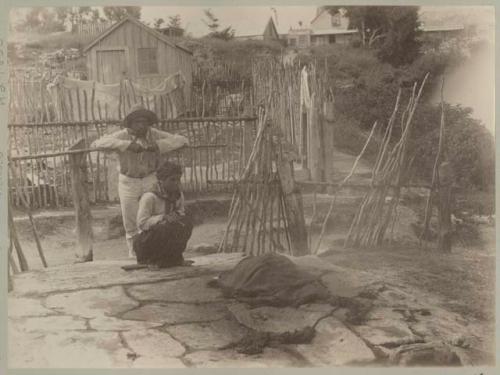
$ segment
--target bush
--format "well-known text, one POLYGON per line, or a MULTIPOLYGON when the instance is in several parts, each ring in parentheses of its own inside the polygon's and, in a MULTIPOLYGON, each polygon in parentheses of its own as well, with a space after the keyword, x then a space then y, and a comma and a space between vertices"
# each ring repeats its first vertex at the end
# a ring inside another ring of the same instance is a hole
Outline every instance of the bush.
MULTIPOLYGON (((334 142, 335 147, 344 152, 353 155, 358 155, 361 151, 370 133, 362 131, 357 123, 351 119, 348 118, 338 113, 335 119, 334 142)), ((362 158, 370 164, 374 164, 380 144, 380 138, 374 134, 374 136, 368 145, 362 158)))
MULTIPOLYGON (((488 190, 494 185, 495 161, 495 145, 493 136, 480 121, 471 117, 472 110, 458 105, 445 104, 445 141, 443 149, 443 156, 451 163, 455 177, 455 183, 462 188, 488 190)), ((417 177, 424 180, 431 181, 432 177, 432 170, 438 147, 441 110, 439 105, 426 104, 417 109, 415 116, 415 134, 412 146, 416 155, 415 164, 415 172, 417 177)))
POLYGON ((200 39, 186 39, 182 44, 193 51, 195 62, 200 66, 213 66, 222 64, 227 66, 231 66, 233 70, 238 72, 241 78, 251 79, 253 60, 259 56, 266 55, 280 55, 284 47, 280 43, 255 40, 232 40, 226 41, 214 38, 205 37, 200 39))

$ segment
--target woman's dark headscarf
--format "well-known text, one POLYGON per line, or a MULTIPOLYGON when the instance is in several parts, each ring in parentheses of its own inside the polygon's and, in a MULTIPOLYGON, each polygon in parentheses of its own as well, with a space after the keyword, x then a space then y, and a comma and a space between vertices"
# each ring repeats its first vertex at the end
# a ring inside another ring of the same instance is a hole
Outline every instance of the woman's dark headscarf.
MULTIPOLYGON (((180 165, 170 162, 166 161, 157 169, 156 174, 158 180, 161 181, 173 175, 182 175, 182 169, 180 165)), ((160 191, 158 192, 160 196, 169 201, 173 201, 177 200, 180 196, 180 190, 175 192, 169 192, 163 191, 160 184, 160 191)))
POLYGON ((157 169, 156 174, 158 180, 163 180, 168 177, 172 175, 182 175, 182 169, 180 165, 167 161, 166 161, 157 169))

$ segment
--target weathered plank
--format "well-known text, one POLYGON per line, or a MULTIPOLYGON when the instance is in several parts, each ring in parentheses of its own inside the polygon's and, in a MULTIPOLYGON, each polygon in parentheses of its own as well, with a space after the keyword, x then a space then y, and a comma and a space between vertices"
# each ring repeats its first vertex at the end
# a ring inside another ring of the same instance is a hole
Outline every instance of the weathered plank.
MULTIPOLYGON (((77 242, 76 256, 78 261, 86 262, 93 260, 93 245, 92 220, 90 205, 89 194, 87 188, 87 169, 85 153, 74 153, 69 155, 71 172, 72 179, 71 179, 73 199, 76 221, 77 242)), ((82 139, 69 148, 73 151, 83 148, 86 140, 82 139)))

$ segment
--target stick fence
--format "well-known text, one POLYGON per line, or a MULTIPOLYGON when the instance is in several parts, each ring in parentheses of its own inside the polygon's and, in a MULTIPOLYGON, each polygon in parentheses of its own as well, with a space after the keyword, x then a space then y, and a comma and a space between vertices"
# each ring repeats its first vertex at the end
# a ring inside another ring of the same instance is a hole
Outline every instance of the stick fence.
MULTIPOLYGON (((16 176, 9 175, 10 198, 13 206, 21 206, 21 193, 28 199, 30 206, 37 208, 48 207, 64 207, 72 205, 69 155, 75 152, 67 149, 80 139, 84 139, 84 148, 88 149, 94 139, 119 129, 120 121, 100 121, 56 123, 39 123, 9 124, 9 159, 16 176)), ((251 117, 233 118, 193 118, 160 120, 158 129, 186 136, 190 144, 188 148, 169 154, 164 157, 178 163, 184 167, 182 181, 184 190, 188 193, 198 194, 215 191, 226 191, 228 184, 215 184, 208 181, 232 181, 237 179, 246 161, 245 144, 252 144, 257 119, 251 117)), ((114 154, 99 152, 87 152, 88 179, 87 183, 91 202, 98 203, 115 202, 118 198, 115 191, 117 162, 114 154)))

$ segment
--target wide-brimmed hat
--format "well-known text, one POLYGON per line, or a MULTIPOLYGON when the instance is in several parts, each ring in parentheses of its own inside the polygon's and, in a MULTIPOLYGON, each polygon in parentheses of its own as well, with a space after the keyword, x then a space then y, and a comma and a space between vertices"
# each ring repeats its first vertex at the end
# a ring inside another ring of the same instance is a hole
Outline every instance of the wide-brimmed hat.
POLYGON ((140 118, 144 118, 148 121, 149 125, 159 122, 157 115, 152 111, 147 109, 143 106, 141 104, 132 106, 129 112, 123 120, 123 124, 125 127, 129 127, 131 123, 135 121, 140 118))

